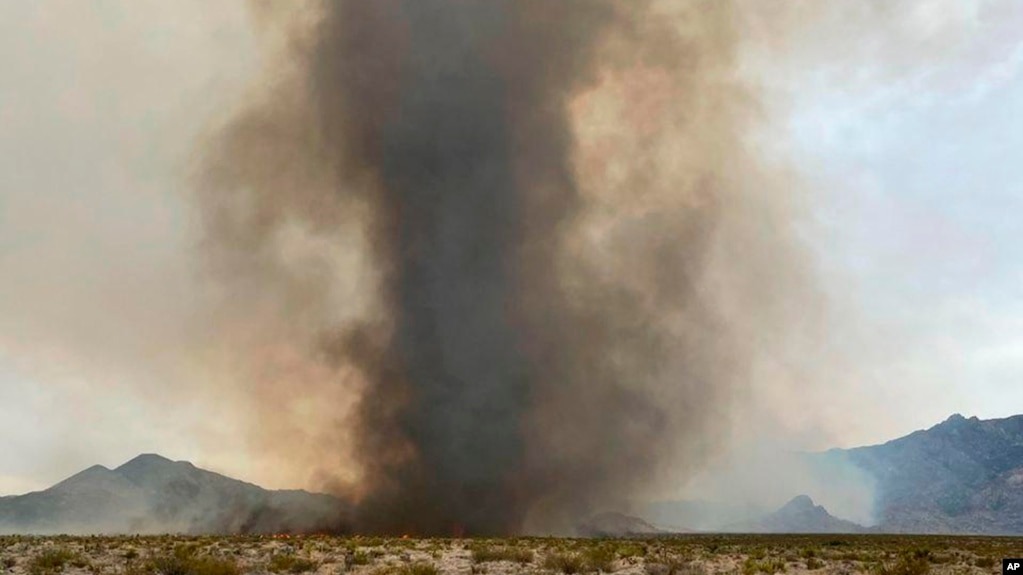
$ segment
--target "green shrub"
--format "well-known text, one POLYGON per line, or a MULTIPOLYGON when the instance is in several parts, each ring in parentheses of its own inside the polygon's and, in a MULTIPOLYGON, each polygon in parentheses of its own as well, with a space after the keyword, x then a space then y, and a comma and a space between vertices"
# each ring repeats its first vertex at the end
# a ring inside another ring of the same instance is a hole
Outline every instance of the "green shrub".
POLYGON ((585 566, 583 559, 578 553, 566 553, 558 552, 549 554, 545 557, 543 566, 548 569, 568 575, 571 575, 582 572, 585 566))
POLYGON ((611 572, 615 554, 613 550, 605 546, 596 546, 586 550, 583 554, 584 567, 586 571, 611 572))
POLYGON ((291 574, 303 573, 315 570, 318 565, 314 562, 308 559, 297 556, 293 554, 276 554, 271 557, 268 566, 268 570, 274 573, 293 573, 291 574))
POLYGON ((438 575, 438 570, 434 565, 427 563, 416 563, 405 566, 400 569, 400 575, 438 575))
POLYGON ((79 558, 78 556, 65 548, 56 548, 46 550, 33 558, 29 565, 29 572, 33 575, 43 575, 57 573, 61 572, 68 563, 79 558))
POLYGON ((758 560, 752 557, 748 557, 743 564, 742 571, 744 575, 754 575, 758 573, 765 573, 769 575, 785 571, 785 562, 779 558, 758 560))
POLYGON ((904 554, 892 565, 881 563, 873 570, 876 575, 927 575, 930 571, 930 564, 927 558, 927 554, 916 552, 914 553, 904 554))
POLYGON ((197 556, 188 551, 184 551, 155 558, 151 564, 151 570, 160 575, 240 575, 240 571, 236 563, 232 560, 206 556, 197 556))
POLYGON ((507 561, 522 564, 527 564, 533 561, 534 557, 533 551, 525 548, 502 546, 479 545, 472 548, 472 558, 474 563, 480 563, 502 561, 507 561))
POLYGON ((350 555, 348 562, 352 565, 368 565, 371 561, 371 556, 366 552, 361 550, 357 550, 350 555))
POLYGON ((632 543, 619 545, 616 551, 618 556, 622 558, 641 557, 646 555, 646 549, 644 546, 632 543))
POLYGON ((384 566, 373 571, 373 575, 438 575, 438 569, 430 563, 420 563, 398 566, 384 566))

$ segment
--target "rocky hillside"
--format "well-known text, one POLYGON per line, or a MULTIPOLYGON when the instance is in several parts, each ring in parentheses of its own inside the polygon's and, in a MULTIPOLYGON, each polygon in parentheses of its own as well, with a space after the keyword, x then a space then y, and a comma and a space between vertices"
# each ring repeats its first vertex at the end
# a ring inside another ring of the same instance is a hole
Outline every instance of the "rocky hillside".
POLYGON ((832 516, 824 507, 815 504, 811 498, 801 494, 776 511, 752 522, 730 526, 726 531, 753 533, 858 533, 866 531, 863 527, 855 523, 832 516))
POLYGON ((24 495, 0 498, 0 533, 68 534, 117 533, 244 533, 300 532, 337 529, 342 510, 342 504, 333 497, 301 491, 272 491, 198 468, 187 462, 175 462, 157 455, 142 455, 113 470, 97 465, 83 471, 45 490, 24 495))
POLYGON ((958 414, 935 426, 880 445, 844 450, 832 450, 818 456, 836 461, 844 460, 867 472, 877 483, 877 530, 886 532, 1016 534, 1023 533, 1023 415, 993 420, 968 419, 958 414))

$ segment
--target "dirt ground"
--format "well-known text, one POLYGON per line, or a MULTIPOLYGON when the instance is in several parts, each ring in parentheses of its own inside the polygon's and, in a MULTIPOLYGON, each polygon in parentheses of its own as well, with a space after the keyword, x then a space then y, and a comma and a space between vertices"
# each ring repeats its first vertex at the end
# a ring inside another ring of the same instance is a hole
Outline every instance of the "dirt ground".
POLYGON ((240 537, 168 536, 146 537, 0 537, 0 572, 12 575, 235 575, 247 574, 386 575, 506 575, 522 573, 542 575, 608 573, 623 575, 709 575, 729 573, 748 575, 783 573, 907 575, 1001 573, 1001 558, 1023 556, 1023 538, 900 536, 690 535, 658 539, 592 540, 551 538, 455 539, 380 538, 282 535, 240 537))

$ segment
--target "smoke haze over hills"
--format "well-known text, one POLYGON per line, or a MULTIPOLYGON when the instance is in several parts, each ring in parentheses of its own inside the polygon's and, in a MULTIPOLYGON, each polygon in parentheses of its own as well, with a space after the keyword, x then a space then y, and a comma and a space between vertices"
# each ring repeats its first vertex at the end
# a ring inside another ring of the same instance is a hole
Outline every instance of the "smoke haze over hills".
MULTIPOLYGON (((440 532, 560 531, 579 510, 616 509, 629 501, 705 487, 700 472, 735 454, 771 446, 811 448, 868 441, 961 408, 969 393, 931 393, 941 376, 930 360, 945 343, 911 333, 920 320, 895 314, 919 297, 911 277, 906 299, 860 301, 863 244, 838 244, 865 180, 820 178, 799 139, 833 150, 857 119, 833 94, 844 94, 869 115, 901 91, 979 101, 1014 78, 1012 27, 1019 15, 1011 3, 880 2, 787 3, 785 9, 754 2, 564 2, 556 10, 537 2, 327 2, 323 3, 123 4, 89 10, 71 3, 2 8, 27 31, 5 30, 4 66, 17 89, 2 93, 5 123, 0 238, 0 404, 16 406, 2 424, 19 467, 0 468, 0 486, 53 478, 81 466, 171 444, 171 452, 263 483, 325 489, 361 502, 366 530, 440 532), (892 404, 934 396, 912 423, 892 404), (434 501, 436 509, 412 508, 409 501, 434 501)), ((816 499, 831 511, 873 495, 868 484, 816 499)), ((999 324, 971 324, 980 333, 1001 334, 999 324)))

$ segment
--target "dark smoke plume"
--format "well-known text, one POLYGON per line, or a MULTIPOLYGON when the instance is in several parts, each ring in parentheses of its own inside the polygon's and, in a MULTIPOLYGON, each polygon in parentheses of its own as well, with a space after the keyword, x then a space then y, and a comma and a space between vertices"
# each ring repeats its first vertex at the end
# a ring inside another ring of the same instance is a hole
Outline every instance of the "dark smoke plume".
MULTIPOLYGON (((564 532, 587 513, 617 507, 662 481, 667 470, 682 478, 718 443, 730 402, 794 313, 792 285, 804 274, 787 226, 792 206, 784 177, 763 168, 743 136, 754 110, 736 78, 734 17, 730 3, 578 0, 354 0, 325 3, 278 28, 284 48, 263 83, 207 144, 199 204, 205 217, 207 261, 227 288, 223 307, 260 346, 262 358, 284 349, 311 367, 269 377, 257 367, 251 394, 266 421, 290 392, 337 413, 330 430, 298 435, 276 427, 263 439, 277 451, 307 452, 301 464, 315 465, 322 481, 355 501, 351 528, 363 532, 430 534, 564 532)), ((266 21, 284 18, 264 6, 266 21)))

